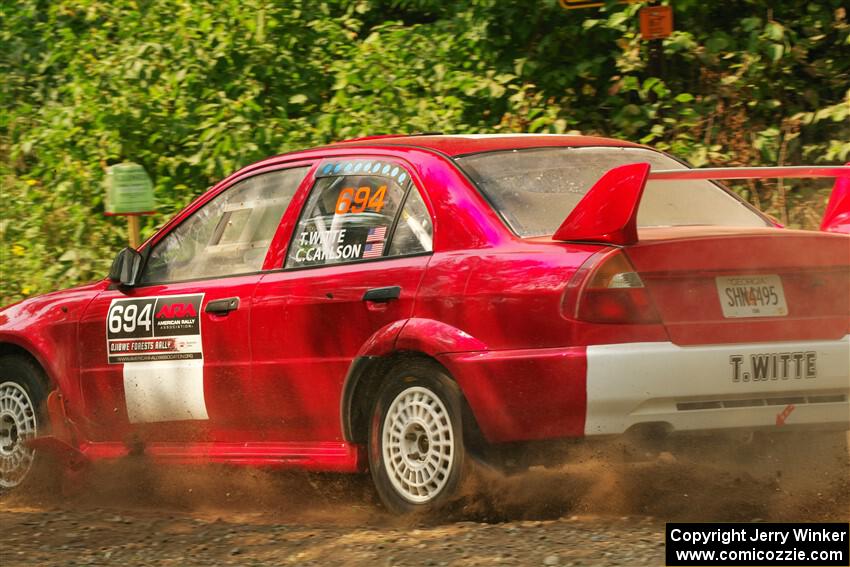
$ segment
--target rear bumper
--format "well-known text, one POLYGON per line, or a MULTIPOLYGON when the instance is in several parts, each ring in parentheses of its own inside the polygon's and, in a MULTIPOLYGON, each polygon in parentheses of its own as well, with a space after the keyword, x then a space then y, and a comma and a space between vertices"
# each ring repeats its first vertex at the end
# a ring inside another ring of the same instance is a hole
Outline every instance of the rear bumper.
POLYGON ((673 431, 687 431, 808 425, 827 425, 850 428, 850 335, 835 341, 812 341, 680 347, 670 343, 640 343, 592 346, 587 348, 587 414, 585 422, 585 435, 619 434, 638 424, 661 423, 673 431))
POLYGON ((438 357, 458 382, 486 439, 493 443, 621 434, 640 424, 659 424, 671 432, 822 426, 850 430, 850 334, 839 340, 736 344, 681 347, 669 342, 631 343, 561 348, 448 354, 438 357), (753 357, 765 362, 768 366, 765 376, 754 376, 753 357), (788 365, 783 375, 782 364, 788 365))

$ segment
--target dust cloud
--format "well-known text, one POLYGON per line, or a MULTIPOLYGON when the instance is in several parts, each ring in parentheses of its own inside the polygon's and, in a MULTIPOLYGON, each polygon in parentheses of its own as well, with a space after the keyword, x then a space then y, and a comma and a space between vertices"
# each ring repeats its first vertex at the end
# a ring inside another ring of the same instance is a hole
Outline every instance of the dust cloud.
POLYGON ((218 465, 191 466, 157 465, 140 456, 94 465, 74 486, 66 487, 65 494, 37 490, 7 494, 0 499, 3 508, 26 507, 99 510, 115 514, 124 510, 193 515, 202 518, 254 523, 292 522, 349 526, 399 526, 465 521, 493 523, 516 520, 546 520, 568 517, 591 518, 650 518, 659 521, 850 521, 850 459, 846 434, 759 435, 750 439, 688 438, 649 449, 620 442, 572 444, 559 465, 532 468, 519 474, 505 474, 491 467, 475 465, 459 496, 437 515, 398 519, 385 512, 376 499, 369 475, 326 475, 259 470, 218 465))
POLYGON ((485 468, 476 474, 463 505, 452 513, 487 521, 505 521, 513 519, 550 519, 567 516, 651 517, 660 521, 850 521, 850 458, 846 433, 796 435, 768 435, 742 439, 711 436, 683 439, 666 444, 665 450, 648 450, 619 441, 602 444, 575 446, 566 456, 565 465, 545 468, 533 468, 519 475, 509 476, 485 468))

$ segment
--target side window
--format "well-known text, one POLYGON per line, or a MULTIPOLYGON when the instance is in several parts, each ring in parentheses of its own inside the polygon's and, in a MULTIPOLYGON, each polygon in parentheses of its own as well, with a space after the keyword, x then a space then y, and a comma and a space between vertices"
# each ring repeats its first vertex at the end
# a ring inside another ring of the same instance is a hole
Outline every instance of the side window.
POLYGON ((277 171, 255 176, 240 182, 221 193, 174 229, 153 247, 141 279, 142 283, 165 282, 248 273, 260 270, 273 236, 287 207, 309 168, 304 167, 277 171))
POLYGON ((406 171, 394 163, 364 160, 323 163, 318 169, 317 178, 291 242, 286 263, 287 268, 308 267, 431 251, 431 220, 426 207, 406 171), (393 229, 396 225, 400 228, 393 235, 393 229))
POLYGON ((428 252, 432 250, 432 221, 427 208, 420 194, 414 187, 409 192, 400 216, 389 247, 388 255, 393 256, 428 252))

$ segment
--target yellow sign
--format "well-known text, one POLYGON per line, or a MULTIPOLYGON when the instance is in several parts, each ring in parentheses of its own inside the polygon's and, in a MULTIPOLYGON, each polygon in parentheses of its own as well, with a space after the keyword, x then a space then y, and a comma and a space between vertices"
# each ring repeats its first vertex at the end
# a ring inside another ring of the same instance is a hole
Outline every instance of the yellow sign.
MULTIPOLYGON (((605 1, 595 0, 559 0, 559 3, 562 8, 570 10, 573 9, 589 8, 594 7, 600 7, 605 5, 605 1)), ((641 0, 618 0, 619 3, 633 3, 643 1, 641 0)))

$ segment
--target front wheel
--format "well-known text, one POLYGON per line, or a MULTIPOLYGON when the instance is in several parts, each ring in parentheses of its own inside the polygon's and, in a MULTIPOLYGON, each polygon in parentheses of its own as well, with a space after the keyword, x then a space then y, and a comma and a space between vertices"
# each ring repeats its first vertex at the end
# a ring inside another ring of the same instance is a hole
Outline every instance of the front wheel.
POLYGON ((390 511, 401 514, 432 511, 444 506, 458 490, 464 472, 465 458, 460 392, 456 384, 435 364, 417 361, 401 365, 392 371, 379 392, 372 417, 369 438, 369 459, 371 473, 380 499, 390 511))
POLYGON ((44 391, 41 371, 32 363, 21 358, 7 356, 0 358, 0 491, 18 488, 33 477, 40 457, 27 443, 38 435, 43 424, 43 417, 40 411, 44 396, 44 391))

